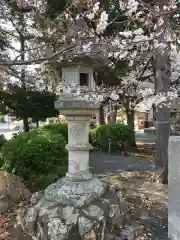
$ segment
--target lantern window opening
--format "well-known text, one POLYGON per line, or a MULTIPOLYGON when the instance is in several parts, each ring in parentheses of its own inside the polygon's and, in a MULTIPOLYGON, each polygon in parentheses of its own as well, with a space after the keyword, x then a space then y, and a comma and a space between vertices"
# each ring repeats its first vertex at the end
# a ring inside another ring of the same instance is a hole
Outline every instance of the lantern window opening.
POLYGON ((88 88, 89 82, 89 74, 87 73, 80 73, 80 81, 79 79, 80 86, 87 86, 88 88))

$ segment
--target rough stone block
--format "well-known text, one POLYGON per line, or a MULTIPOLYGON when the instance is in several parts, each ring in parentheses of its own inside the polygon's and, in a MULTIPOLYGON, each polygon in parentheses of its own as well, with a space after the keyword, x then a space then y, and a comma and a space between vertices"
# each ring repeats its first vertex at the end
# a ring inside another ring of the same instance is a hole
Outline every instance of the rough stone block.
MULTIPOLYGON (((87 240, 99 240, 106 239, 105 236, 110 233, 112 233, 114 229, 121 229, 123 220, 123 214, 126 208, 124 203, 119 197, 118 193, 112 189, 108 189, 106 193, 100 198, 94 200, 90 203, 87 203, 80 207, 65 206, 56 202, 51 202, 47 200, 43 197, 38 201, 32 201, 36 205, 27 206, 27 208, 19 210, 18 221, 21 226, 28 235, 34 237, 34 239, 43 240, 49 239, 50 240, 74 240, 78 239, 87 240)), ((38 196, 37 192, 35 196, 38 196)), ((33 196, 34 200, 36 198, 33 196)))

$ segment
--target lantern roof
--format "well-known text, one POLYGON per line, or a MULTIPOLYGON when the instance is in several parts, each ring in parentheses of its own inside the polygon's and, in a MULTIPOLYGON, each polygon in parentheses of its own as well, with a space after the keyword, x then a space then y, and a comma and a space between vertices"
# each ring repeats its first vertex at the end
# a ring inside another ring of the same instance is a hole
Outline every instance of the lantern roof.
POLYGON ((56 64, 61 67, 79 66, 88 67, 92 67, 94 69, 102 69, 107 66, 108 62, 107 61, 104 57, 103 54, 93 55, 94 56, 84 54, 82 53, 76 54, 72 54, 68 53, 65 58, 61 61, 60 62, 58 61, 54 64, 56 64))
MULTIPOLYGON (((65 50, 62 53, 58 59, 57 55, 56 62, 57 64, 62 67, 76 65, 87 66, 92 67, 95 69, 101 69, 107 66, 108 65, 107 46, 108 45, 97 41, 96 37, 88 37, 88 33, 86 36, 86 34, 89 30, 89 29, 86 23, 83 19, 78 19, 75 23, 70 25, 67 31, 66 39, 65 43, 62 44, 61 48, 65 50), (84 35, 82 34, 85 33, 84 35)), ((52 60, 53 64, 55 60, 52 60)), ((51 61, 48 61, 48 63, 51 63, 51 61)))

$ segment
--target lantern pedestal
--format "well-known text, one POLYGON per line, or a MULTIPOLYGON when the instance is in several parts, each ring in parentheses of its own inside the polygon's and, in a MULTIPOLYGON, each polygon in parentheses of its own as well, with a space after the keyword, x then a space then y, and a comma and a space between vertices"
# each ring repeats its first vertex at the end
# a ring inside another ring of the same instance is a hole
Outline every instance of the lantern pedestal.
POLYGON ((68 151, 68 172, 66 175, 66 177, 51 185, 45 190, 45 197, 49 200, 64 204, 65 205, 70 205, 78 207, 84 205, 85 202, 88 202, 103 195, 106 191, 106 184, 97 178, 92 176, 91 172, 89 170, 89 151, 91 147, 89 143, 89 121, 92 115, 96 113, 99 109, 100 106, 88 101, 77 100, 70 97, 64 97, 64 98, 56 102, 56 108, 65 116, 68 123, 68 143, 66 147, 68 151))

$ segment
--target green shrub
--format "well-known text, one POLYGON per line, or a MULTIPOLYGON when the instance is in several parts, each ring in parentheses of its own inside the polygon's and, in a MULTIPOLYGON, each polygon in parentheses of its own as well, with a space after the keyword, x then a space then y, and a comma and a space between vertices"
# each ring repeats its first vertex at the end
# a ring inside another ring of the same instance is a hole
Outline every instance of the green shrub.
POLYGON ((96 145, 97 148, 104 151, 108 151, 109 147, 109 143, 111 143, 111 151, 122 150, 124 149, 127 144, 131 145, 133 140, 133 132, 132 128, 126 125, 116 124, 109 124, 105 125, 102 125, 96 128, 96 129, 93 133, 94 137, 94 141, 96 145))
POLYGON ((68 127, 67 123, 62 123, 60 124, 50 124, 43 126, 45 127, 40 128, 41 131, 50 132, 56 134, 61 134, 64 138, 67 144, 68 140, 68 127))
POLYGON ((28 132, 21 132, 15 133, 12 135, 12 139, 16 139, 16 140, 21 142, 22 141, 29 141, 27 140, 34 138, 32 137, 36 137, 38 133, 37 130, 32 130, 28 132))
POLYGON ((24 132, 20 133, 4 144, 2 149, 3 169, 7 171, 15 174, 21 177, 30 184, 30 186, 39 188, 43 188, 45 187, 55 179, 64 175, 67 170, 67 151, 65 150, 65 146, 66 142, 63 136, 59 134, 55 134, 51 132, 46 132, 35 130, 26 133, 24 132), (41 180, 44 179, 44 182, 41 180))
POLYGON ((62 169, 63 166, 60 167, 55 169, 54 172, 53 172, 46 174, 39 174, 38 176, 35 174, 31 174, 28 182, 32 183, 34 183, 30 185, 31 189, 34 191, 41 189, 44 189, 49 185, 55 182, 61 178, 67 171, 67 166, 64 166, 64 169, 62 169))
POLYGON ((97 128, 92 128, 94 129, 90 129, 89 134, 89 142, 92 146, 96 148, 98 144, 97 145, 97 141, 96 134, 97 128))

